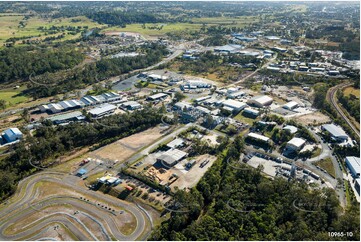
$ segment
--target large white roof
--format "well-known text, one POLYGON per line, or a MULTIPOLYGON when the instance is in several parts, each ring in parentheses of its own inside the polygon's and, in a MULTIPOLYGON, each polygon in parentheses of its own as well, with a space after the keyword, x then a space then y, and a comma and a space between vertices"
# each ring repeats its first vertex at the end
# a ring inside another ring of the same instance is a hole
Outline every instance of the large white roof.
POLYGON ((115 110, 117 107, 115 105, 109 104, 106 104, 102 105, 93 109, 89 110, 89 113, 93 115, 99 115, 103 113, 111 111, 111 110, 115 110))
POLYGON ((246 136, 256 139, 261 140, 267 142, 270 140, 268 137, 255 133, 252 132, 250 133, 246 136))
POLYGON ((263 105, 273 101, 274 100, 270 97, 266 95, 261 95, 263 96, 257 96, 251 99, 252 100, 259 103, 263 105))
POLYGON ((283 105, 284 108, 292 109, 298 106, 299 104, 295 101, 291 101, 283 105))
POLYGON ((232 108, 241 109, 247 106, 247 104, 243 102, 241 102, 234 100, 229 99, 224 101, 223 100, 223 105, 227 106, 232 108))
POLYGON ((342 128, 333 124, 326 124, 322 126, 323 128, 324 129, 330 133, 333 137, 340 138, 344 138, 348 137, 348 136, 342 128))
POLYGON ((299 148, 303 146, 306 142, 307 141, 301 138, 293 137, 295 138, 293 138, 289 141, 287 143, 288 145, 292 145, 299 148))

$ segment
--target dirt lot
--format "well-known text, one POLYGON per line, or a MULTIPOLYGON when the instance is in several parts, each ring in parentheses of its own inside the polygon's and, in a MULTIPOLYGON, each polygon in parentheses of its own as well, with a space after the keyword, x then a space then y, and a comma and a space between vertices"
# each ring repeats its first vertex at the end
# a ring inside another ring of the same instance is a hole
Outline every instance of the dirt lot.
POLYGON ((162 136, 161 130, 158 126, 147 130, 130 136, 119 140, 113 143, 103 147, 90 153, 89 152, 89 157, 93 158, 104 159, 119 160, 120 162, 125 160, 138 151, 142 148, 152 143, 156 140, 162 136))
POLYGON ((184 166, 187 161, 183 161, 175 165, 174 168, 170 169, 171 173, 171 174, 176 173, 179 177, 179 179, 169 186, 172 188, 176 187, 176 185, 179 189, 188 188, 195 186, 207 170, 208 168, 212 166, 217 157, 206 154, 194 158, 192 158, 196 160, 196 164, 189 170, 184 169, 184 166), (208 164, 203 167, 204 168, 200 167, 200 164, 207 159, 209 160, 208 164))
POLYGON ((307 114, 302 116, 298 116, 297 119, 297 121, 305 125, 311 124, 312 125, 318 125, 330 122, 332 120, 327 116, 325 115, 320 112, 314 112, 316 113, 307 114))

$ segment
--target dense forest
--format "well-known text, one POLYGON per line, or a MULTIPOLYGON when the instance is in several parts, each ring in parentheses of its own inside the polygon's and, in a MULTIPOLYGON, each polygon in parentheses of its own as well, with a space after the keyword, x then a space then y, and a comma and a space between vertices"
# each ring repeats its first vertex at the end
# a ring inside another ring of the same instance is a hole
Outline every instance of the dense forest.
POLYGON ((63 93, 87 86, 108 78, 130 72, 131 71, 148 67, 160 61, 168 52, 165 46, 157 43, 152 43, 150 44, 145 44, 141 50, 143 55, 132 57, 123 57, 107 59, 105 58, 93 63, 91 63, 79 68, 75 68, 66 73, 66 77, 59 80, 59 75, 55 74, 39 76, 35 80, 37 81, 25 92, 35 98, 51 96, 61 93, 63 93), (45 83, 48 85, 41 85, 45 83), (36 83, 42 83, 39 85, 36 83))
POLYGON ((72 123, 66 126, 53 126, 48 121, 44 121, 43 126, 37 129, 34 136, 27 135, 25 140, 19 143, 14 145, 12 154, 6 158, 0 159, 0 177, 1 181, 0 188, 0 200, 5 198, 15 191, 17 181, 27 176, 37 170, 29 163, 29 159, 34 163, 38 161, 45 166, 50 162, 60 156, 77 148, 98 144, 95 148, 115 141, 120 138, 128 136, 154 126, 160 122, 161 116, 160 110, 148 107, 142 110, 127 114, 117 114, 101 119, 100 121, 87 123, 72 123))
POLYGON ((37 75, 49 72, 54 72, 73 67, 81 62, 84 58, 84 54, 74 49, 74 47, 62 46, 62 47, 42 49, 29 46, 30 47, 18 47, 8 48, 0 50, 0 83, 10 81, 16 79, 21 79, 28 78, 30 74, 37 75))
POLYGON ((160 225, 151 236, 150 240, 227 240, 293 240, 297 241, 306 240, 359 240, 359 225, 358 203, 351 205, 342 216, 338 200, 332 189, 321 188, 309 189, 308 185, 279 178, 271 180, 261 175, 262 167, 255 169, 247 169, 245 165, 228 163, 229 159, 237 161, 243 145, 239 138, 236 138, 233 144, 228 147, 228 151, 223 153, 200 181, 196 187, 192 188, 190 192, 178 191, 176 195, 178 206, 183 208, 171 211, 171 218, 160 225), (332 231, 345 231, 352 232, 353 236, 345 238, 330 237, 328 233, 332 231))
POLYGON ((111 25, 115 25, 126 26, 126 24, 137 23, 155 23, 161 21, 161 19, 157 18, 155 15, 151 14, 135 12, 134 13, 124 12, 119 11, 107 12, 102 11, 100 12, 93 13, 88 15, 88 17, 99 23, 101 23, 111 25))

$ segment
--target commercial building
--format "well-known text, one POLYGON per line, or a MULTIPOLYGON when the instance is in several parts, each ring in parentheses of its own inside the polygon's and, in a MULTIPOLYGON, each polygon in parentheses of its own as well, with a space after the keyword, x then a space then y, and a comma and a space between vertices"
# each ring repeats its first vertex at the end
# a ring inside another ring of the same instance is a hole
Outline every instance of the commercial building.
POLYGON ((89 114, 94 118, 102 117, 102 116, 110 114, 114 112, 117 108, 115 105, 109 104, 105 104, 101 105, 88 111, 89 114))
POLYGON ((227 93, 227 97, 233 99, 243 97, 245 94, 245 92, 241 91, 235 91, 237 92, 227 93))
POLYGON ((290 125, 286 125, 283 129, 284 130, 288 130, 291 134, 295 134, 298 130, 298 128, 294 126, 290 125))
POLYGON ((210 114, 211 112, 210 110, 206 108, 201 106, 196 106, 198 107, 193 108, 202 115, 210 114))
POLYGON ((177 138, 175 139, 169 143, 168 142, 167 147, 171 148, 172 149, 176 148, 181 147, 184 145, 184 140, 180 138, 177 138))
POLYGON ((233 112, 238 112, 242 110, 246 107, 247 107, 247 104, 245 103, 234 100, 231 100, 229 99, 222 102, 223 107, 227 107, 231 109, 232 109, 233 112))
POLYGON ((271 105, 273 101, 274 100, 270 97, 266 95, 262 95, 264 96, 257 96, 252 98, 247 101, 247 104, 262 108, 262 107, 271 105))
POLYGON ((299 105, 298 103, 294 101, 291 101, 283 105, 283 108, 288 110, 292 110, 300 106, 299 105))
POLYGON ((260 115, 260 111, 258 111, 258 110, 251 108, 248 107, 244 109, 243 114, 243 115, 248 116, 255 118, 258 117, 259 113, 260 115))
POLYGON ((53 123, 56 124, 58 124, 67 123, 73 121, 80 121, 85 119, 85 118, 80 111, 74 111, 76 112, 72 112, 58 115, 52 116, 46 119, 49 120, 53 123))
POLYGON ((231 45, 227 45, 216 47, 215 46, 214 51, 218 53, 225 54, 236 53, 240 51, 238 50, 241 50, 243 46, 241 45, 229 44, 231 45))
POLYGON ((58 113, 62 111, 63 111, 64 108, 59 104, 55 103, 54 104, 50 104, 46 105, 48 106, 47 112, 54 113, 52 114, 57 113, 58 113))
POLYGON ((350 172, 353 177, 360 177, 360 159, 359 157, 349 156, 345 158, 345 160, 346 164, 350 172))
POLYGON ((166 76, 164 76, 156 74, 149 74, 147 77, 153 81, 165 81, 169 78, 166 76))
POLYGON ((8 143, 16 141, 22 139, 23 135, 21 131, 17 128, 10 128, 6 130, 5 130, 2 135, 3 139, 8 143))
POLYGON ((152 95, 147 98, 147 100, 152 101, 162 100, 166 99, 168 95, 164 93, 158 93, 153 95, 152 95))
POLYGON ((139 103, 135 101, 129 101, 122 103, 121 106, 126 109, 131 110, 136 110, 142 108, 142 105, 139 103))
POLYGON ((256 133, 251 132, 251 134, 250 132, 247 136, 247 138, 254 140, 263 142, 268 143, 270 142, 270 138, 267 137, 256 133))
POLYGON ((280 40, 280 38, 276 36, 265 36, 265 39, 268 40, 273 41, 280 40))
POLYGON ((207 88, 211 88, 212 86, 212 85, 207 83, 203 81, 195 80, 190 80, 188 81, 184 84, 180 85, 180 88, 183 90, 190 89, 207 88))
POLYGON ((301 150, 306 143, 306 140, 305 140, 301 138, 293 137, 295 138, 293 138, 289 141, 288 141, 286 145, 286 149, 293 150, 293 151, 297 151, 301 150))
POLYGON ((322 125, 321 128, 323 131, 327 131, 335 141, 342 142, 348 140, 349 137, 348 136, 342 128, 333 124, 324 124, 326 125, 322 125))
POLYGON ((190 103, 182 102, 178 102, 174 104, 173 109, 176 110, 183 111, 184 109, 188 110, 193 109, 192 105, 188 104, 190 103))
POLYGON ((85 96, 83 97, 79 100, 83 102, 85 106, 95 105, 97 103, 92 99, 89 97, 91 96, 85 96))
POLYGON ((185 152, 178 149, 170 149, 162 154, 161 156, 157 158, 157 160, 166 166, 172 166, 179 162, 181 160, 189 154, 185 152))

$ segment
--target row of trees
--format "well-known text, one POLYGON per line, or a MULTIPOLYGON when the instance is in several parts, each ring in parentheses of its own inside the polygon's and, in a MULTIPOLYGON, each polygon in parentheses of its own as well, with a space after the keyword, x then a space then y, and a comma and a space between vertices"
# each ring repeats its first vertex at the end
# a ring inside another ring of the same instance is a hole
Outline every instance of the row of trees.
POLYGON ((183 205, 179 212, 172 212, 170 219, 162 223, 152 234, 151 240, 207 240, 211 241, 224 240, 324 240, 336 239, 329 236, 328 232, 335 231, 349 231, 354 234, 346 240, 359 240, 359 216, 358 207, 354 206, 347 209, 345 213, 341 214, 338 200, 333 190, 328 188, 318 188, 310 190, 306 184, 286 181, 285 179, 279 178, 272 180, 266 178, 261 174, 262 168, 252 169, 236 162, 239 158, 242 147, 242 139, 236 138, 233 144, 228 146, 228 151, 223 153, 207 172, 197 185, 188 192, 178 191, 175 197, 179 203, 183 205))
POLYGON ((0 83, 9 81, 20 78, 21 79, 28 78, 30 74, 38 75, 47 72, 55 72, 64 69, 71 68, 83 61, 84 56, 81 52, 76 50, 72 47, 67 46, 64 46, 52 49, 36 49, 33 47, 17 47, 0 50, 0 83))
POLYGON ((90 122, 85 125, 82 123, 73 123, 66 126, 54 126, 44 120, 43 125, 36 131, 34 136, 26 135, 26 139, 15 145, 14 145, 12 154, 5 158, 0 159, 0 178, 2 181, 0 185, 0 200, 11 194, 15 191, 17 181, 37 170, 29 162, 47 165, 60 156, 77 148, 98 144, 96 147, 110 143, 120 138, 128 136, 154 126, 160 122, 162 113, 157 109, 148 107, 143 110, 124 114, 116 114, 112 116, 106 117, 96 122, 90 122))
POLYGON ((342 91, 337 93, 338 100, 339 100, 343 107, 347 110, 350 115, 351 113, 353 118, 354 117, 356 121, 359 121, 360 119, 360 100, 359 98, 352 94, 351 94, 348 96, 344 95, 344 94, 342 91))

